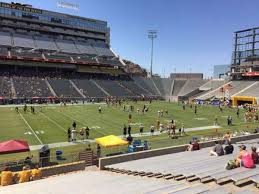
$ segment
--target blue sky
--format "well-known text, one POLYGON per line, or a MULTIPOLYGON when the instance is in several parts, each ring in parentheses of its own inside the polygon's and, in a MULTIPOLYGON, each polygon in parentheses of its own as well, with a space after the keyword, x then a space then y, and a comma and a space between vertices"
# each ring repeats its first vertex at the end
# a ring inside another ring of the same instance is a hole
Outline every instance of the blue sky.
POLYGON ((154 67, 153 72, 161 74, 162 76, 167 75, 171 72, 201 72, 208 76, 212 75, 213 64, 229 64, 231 60, 231 54, 233 42, 233 32, 242 29, 259 26, 259 13, 258 9, 259 5, 259 0, 156 0, 73 0, 75 1, 63 0, 80 6, 80 10, 78 11, 56 7, 57 0, 22 0, 18 2, 31 4, 34 7, 99 19, 108 21, 111 31, 111 48, 122 57, 133 61, 142 65, 142 67, 150 69, 150 53, 151 43, 147 36, 147 30, 152 29, 158 30, 158 37, 155 41, 154 48, 154 67))

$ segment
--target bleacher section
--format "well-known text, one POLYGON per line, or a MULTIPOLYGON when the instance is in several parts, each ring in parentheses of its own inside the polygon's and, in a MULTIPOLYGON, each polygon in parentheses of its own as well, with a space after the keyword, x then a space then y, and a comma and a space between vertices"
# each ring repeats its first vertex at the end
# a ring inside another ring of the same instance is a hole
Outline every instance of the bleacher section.
POLYGON ((82 42, 75 42, 76 46, 80 52, 80 53, 85 54, 83 53, 87 54, 92 55, 97 55, 97 53, 95 49, 89 44, 82 42))
POLYGON ((24 77, 14 76, 13 79, 13 83, 16 90, 16 93, 17 97, 43 97, 48 98, 46 97, 52 96, 50 90, 46 84, 44 79, 43 78, 31 77, 24 77))
POLYGON ((7 76, 2 75, 1 77, 0 75, 0 96, 3 97, 12 97, 11 86, 11 81, 9 77, 7 76))
POLYGON ((12 43, 10 33, 4 32, 0 32, 0 41, 1 45, 6 46, 12 46, 12 43))
POLYGON ((147 179, 131 176, 117 174, 108 172, 96 171, 83 171, 81 172, 73 173, 64 175, 51 177, 44 179, 16 185, 1 188, 0 194, 9 194, 13 193, 26 194, 28 193, 39 194, 43 192, 46 193, 69 194, 73 193, 82 194, 88 193, 93 194, 102 194, 106 193, 117 194, 166 194, 172 192, 181 191, 185 191, 185 194, 191 193, 206 192, 210 190, 208 187, 199 183, 194 184, 176 183, 178 182, 173 183, 170 181, 163 181, 155 179, 147 179))
POLYGON ((58 40, 55 40, 57 46, 62 52, 67 53, 79 53, 79 51, 75 46, 74 42, 72 41, 65 40, 61 40, 57 39, 58 40))
POLYGON ((201 86, 200 87, 199 89, 203 91, 206 90, 212 90, 217 88, 223 85, 225 85, 223 84, 227 82, 227 81, 219 79, 218 80, 214 79, 213 79, 209 81, 208 82, 201 86))
MULTIPOLYGON (((258 190, 252 185, 248 187, 251 181, 258 184, 259 168, 258 164, 255 169, 250 169, 242 167, 230 170, 226 170, 225 167, 228 161, 234 159, 238 155, 239 147, 238 147, 241 143, 246 145, 248 150, 250 151, 252 146, 258 147, 258 139, 235 143, 234 146, 235 149, 233 154, 220 156, 221 157, 209 156, 209 151, 213 148, 204 148, 198 151, 188 152, 182 152, 171 154, 136 160, 115 164, 106 166, 106 169, 114 172, 148 178, 162 178, 168 180, 176 180, 174 181, 187 180, 183 182, 201 181, 204 185, 198 185, 197 188, 191 188, 190 193, 192 194, 205 192, 204 189, 205 183, 214 182, 219 187, 214 189, 218 190, 220 185, 229 184, 231 181, 234 188, 235 185, 242 186, 247 185, 245 192, 258 193, 258 190), (195 191, 199 188, 204 191, 195 191)), ((167 193, 189 193, 189 192, 184 189, 180 189, 170 192, 164 192, 167 193)), ((220 193, 227 193, 229 186, 225 186, 226 191, 220 193)), ((213 193, 211 190, 211 192, 205 191, 208 193, 213 193)))
POLYGON ((136 84, 140 86, 151 93, 153 95, 158 95, 157 92, 154 87, 153 83, 146 83, 148 82, 147 79, 146 79, 143 77, 133 77, 133 79, 136 83, 136 84))
POLYGON ((54 41, 54 39, 43 37, 37 36, 33 37, 35 38, 35 43, 36 41, 37 48, 49 51, 50 50, 54 51, 58 50, 58 49, 54 41))
POLYGON ((259 98, 259 83, 258 81, 256 82, 250 87, 242 92, 237 95, 239 96, 253 96, 259 98))
POLYGON ((96 86, 91 80, 81 79, 73 79, 73 81, 76 85, 78 89, 82 92, 83 92, 84 95, 90 97, 106 97, 107 95, 96 86))
POLYGON ((34 48, 36 47, 34 41, 32 37, 30 36, 19 34, 13 34, 13 42, 15 47, 30 48, 34 48))
POLYGON ((82 97, 76 90, 69 81, 68 79, 53 79, 49 78, 48 81, 53 89, 59 98, 60 97, 82 97))
POLYGON ((100 86, 112 96, 117 96, 124 97, 131 96, 135 96, 135 95, 124 87, 119 84, 118 82, 111 80, 95 80, 96 83, 100 86))
POLYGON ((130 90, 135 94, 139 96, 145 95, 143 96, 148 96, 151 94, 146 90, 145 90, 134 83, 134 81, 128 81, 122 80, 124 81, 120 81, 120 82, 122 85, 130 90))
POLYGON ((188 94, 189 94, 196 90, 199 90, 199 87, 203 85, 208 81, 206 80, 197 80, 193 79, 195 80, 187 80, 183 87, 181 89, 179 93, 178 92, 178 96, 188 96, 188 94))
POLYGON ((181 89, 184 85, 186 81, 187 80, 175 80, 174 82, 173 93, 172 91, 172 96, 178 96, 178 92, 179 93, 181 89))
POLYGON ((240 91, 248 87, 252 84, 256 82, 254 81, 231 81, 217 88, 202 95, 196 97, 197 99, 206 100, 214 97, 218 98, 222 98, 228 95, 230 97, 236 94, 240 91))

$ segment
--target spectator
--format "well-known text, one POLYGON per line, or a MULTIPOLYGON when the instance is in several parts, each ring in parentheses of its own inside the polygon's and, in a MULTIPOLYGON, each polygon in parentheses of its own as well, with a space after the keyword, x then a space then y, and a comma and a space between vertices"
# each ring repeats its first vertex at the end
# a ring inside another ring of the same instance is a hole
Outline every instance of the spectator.
POLYGON ((99 144, 98 143, 96 148, 97 156, 99 159, 101 155, 101 148, 99 144))
POLYGON ((222 145, 218 143, 220 142, 216 141, 215 140, 215 145, 213 149, 210 151, 210 155, 213 156, 220 156, 224 155, 224 151, 222 145))
POLYGON ((234 150, 234 148, 232 144, 231 145, 231 141, 228 141, 227 144, 224 149, 226 156, 228 154, 232 154, 234 150))
POLYGON ((200 146, 197 140, 196 140, 192 142, 191 140, 188 146, 186 151, 195 151, 200 149, 200 146))
POLYGON ((238 166, 242 166, 246 168, 254 168, 255 165, 254 164, 251 154, 246 150, 246 146, 244 145, 242 145, 238 148, 240 148, 240 151, 237 157, 236 161, 236 165, 238 166))
POLYGON ((41 179, 42 175, 41 168, 40 170, 38 165, 34 166, 36 167, 31 171, 32 180, 37 180, 41 179))
POLYGON ((21 183, 27 182, 30 181, 31 174, 31 170, 29 170, 29 168, 25 166, 24 165, 22 172, 21 170, 18 174, 18 180, 19 178, 18 182, 21 183))
POLYGON ((132 143, 133 139, 133 138, 130 134, 127 138, 127 140, 129 143, 130 145, 132 143))
POLYGON ((255 133, 259 133, 259 127, 257 127, 254 132, 255 133))
POLYGON ((227 132, 224 136, 224 144, 226 144, 226 145, 231 141, 231 137, 230 132, 227 132))
POLYGON ((197 140, 194 140, 192 144, 192 151, 200 150, 200 146, 197 140))
POLYGON ((2 172, 1 175, 1 186, 7 186, 13 184, 13 174, 9 169, 7 166, 2 172))
POLYGON ((251 154, 254 164, 259 164, 259 156, 257 152, 255 151, 257 151, 256 147, 251 147, 251 152, 252 150, 251 154))
POLYGON ((193 146, 191 141, 190 141, 188 146, 186 150, 187 151, 192 151, 193 150, 193 146))

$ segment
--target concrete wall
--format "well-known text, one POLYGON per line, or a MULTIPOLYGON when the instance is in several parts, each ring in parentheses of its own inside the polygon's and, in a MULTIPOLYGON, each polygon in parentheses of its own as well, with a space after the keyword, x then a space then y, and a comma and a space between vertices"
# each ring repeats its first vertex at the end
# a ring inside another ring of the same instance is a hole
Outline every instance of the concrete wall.
POLYGON ((74 171, 85 170, 85 161, 79 161, 81 162, 76 162, 72 163, 59 165, 48 167, 41 168, 42 172, 42 176, 45 177, 61 174, 66 173, 72 172, 74 171))
MULTIPOLYGON (((105 166, 118 163, 135 160, 147 158, 157 156, 169 154, 176 153, 180 152, 185 151, 188 145, 179 145, 181 146, 176 146, 163 148, 145 151, 133 153, 126 154, 115 156, 108 157, 102 158, 99 159, 99 167, 101 170, 105 169, 105 166)), ((247 140, 259 138, 259 134, 253 134, 249 135, 246 135, 232 138, 232 142, 234 143, 247 140)), ((201 148, 210 147, 212 147, 214 145, 214 141, 216 140, 211 141, 201 142, 200 145, 201 148)))

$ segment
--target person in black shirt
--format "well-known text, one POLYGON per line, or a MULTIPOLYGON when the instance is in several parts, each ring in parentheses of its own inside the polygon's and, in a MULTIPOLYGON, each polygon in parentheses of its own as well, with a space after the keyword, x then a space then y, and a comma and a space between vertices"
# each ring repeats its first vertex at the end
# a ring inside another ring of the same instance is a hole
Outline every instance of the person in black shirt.
POLYGON ((239 108, 237 108, 237 112, 236 113, 238 118, 239 118, 240 112, 239 108))
POLYGON ((69 127, 67 131, 68 138, 68 142, 72 141, 71 140, 71 129, 69 127))
POLYGON ((127 133, 127 128, 125 124, 124 123, 123 132, 123 136, 126 137, 127 133))
POLYGON ((89 130, 88 125, 85 129, 85 138, 88 139, 89 138, 89 134, 90 128, 89 130))
POLYGON ((128 129, 128 135, 131 136, 131 126, 129 124, 128 129))
POLYGON ((72 125, 73 128, 76 129, 76 125, 77 125, 75 121, 74 121, 72 125))
POLYGON ((127 138, 128 143, 131 144, 133 140, 133 138, 130 134, 127 138))
POLYGON ((226 155, 228 154, 232 154, 234 150, 234 148, 230 141, 227 142, 229 143, 225 146, 224 150, 226 155))

